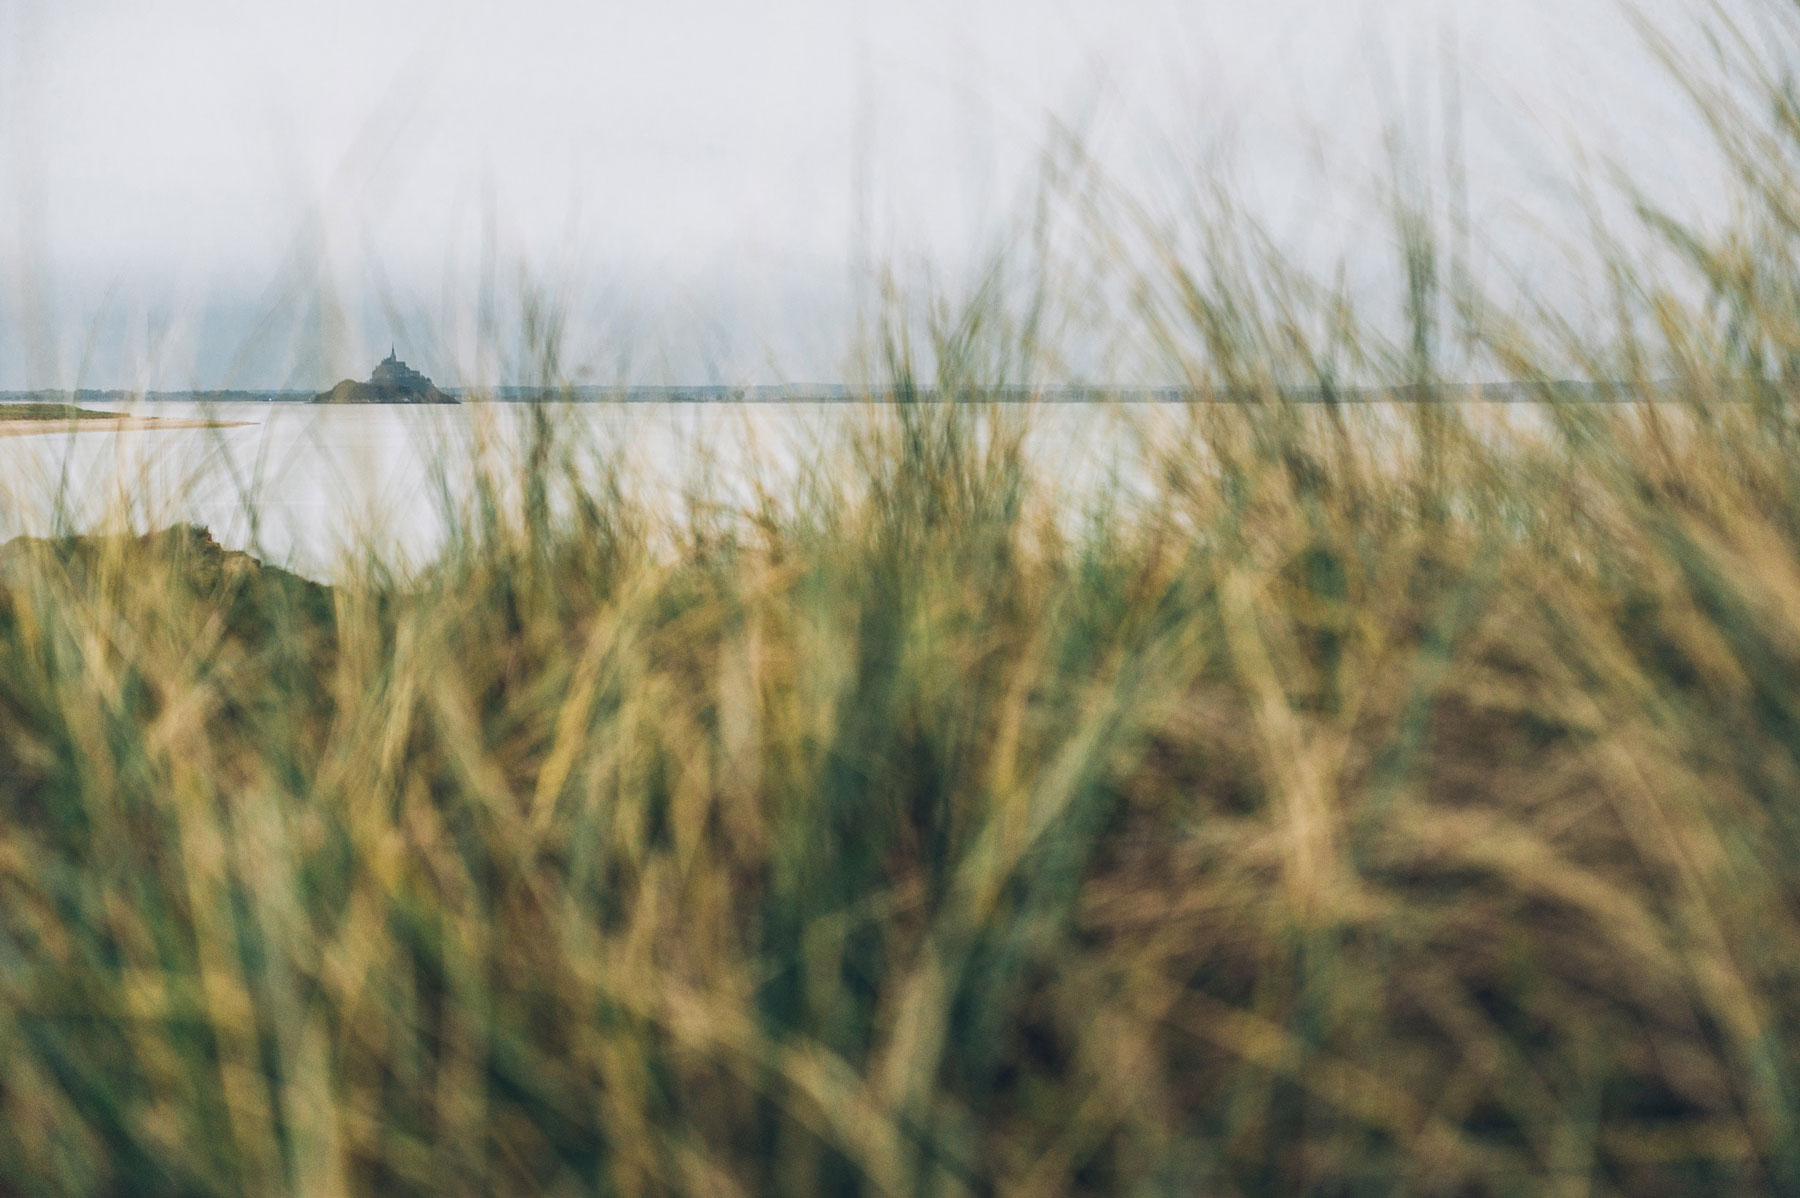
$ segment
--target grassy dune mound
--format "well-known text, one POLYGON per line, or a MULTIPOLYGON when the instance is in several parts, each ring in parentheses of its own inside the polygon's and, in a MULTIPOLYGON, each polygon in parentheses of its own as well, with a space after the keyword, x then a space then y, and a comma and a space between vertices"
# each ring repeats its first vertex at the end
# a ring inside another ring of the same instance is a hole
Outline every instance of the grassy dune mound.
POLYGON ((766 511, 742 526, 658 517, 607 491, 545 481, 569 502, 472 512, 457 551, 403 587, 371 568, 329 590, 220 549, 201 531, 11 544, 0 557, 0 1115, 0 1175, 33 1192, 474 1191, 989 1192, 1536 1190, 1579 1175, 1624 1192, 1783 1192, 1800 1176, 1800 687, 1800 491, 1780 431, 1741 405, 1682 434, 1588 411, 1581 451, 1536 439, 1498 448, 1421 409, 1444 453, 1416 467, 1357 470, 1358 416, 1336 430, 1281 409, 1203 412, 1210 472, 1194 473, 1195 445, 1169 447, 1157 493, 1071 528, 1035 503, 1009 415, 938 404, 871 420, 854 501, 766 511))

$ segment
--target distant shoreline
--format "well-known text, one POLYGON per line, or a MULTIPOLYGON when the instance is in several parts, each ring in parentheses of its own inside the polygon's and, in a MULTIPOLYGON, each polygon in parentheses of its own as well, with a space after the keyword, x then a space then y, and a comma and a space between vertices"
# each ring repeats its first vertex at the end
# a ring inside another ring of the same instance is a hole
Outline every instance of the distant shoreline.
MULTIPOLYGON (((488 389, 445 389, 444 394, 464 402, 608 404, 895 404, 906 400, 892 390, 857 388, 841 384, 774 384, 747 386, 581 386, 558 388, 508 386, 488 389)), ((1289 402, 1305 405, 1410 404, 1440 400, 1458 403, 1526 404, 1547 402, 1630 403, 1638 397, 1628 385, 1553 380, 1542 384, 1486 383, 1412 387, 1351 387, 1329 390, 1315 386, 1286 388, 1282 393, 1289 402)), ((1062 386, 1042 388, 996 387, 982 393, 984 401, 1000 404, 1249 404, 1263 401, 1264 393, 1224 389, 1202 393, 1187 387, 1062 386)), ((222 389, 211 390, 133 392, 120 390, 0 391, 0 404, 26 402, 95 403, 312 404, 319 393, 309 390, 275 389, 265 390, 222 389)), ((934 389, 921 389, 910 396, 914 401, 939 402, 943 397, 934 389)), ((400 402, 374 401, 357 406, 418 406, 400 402)))

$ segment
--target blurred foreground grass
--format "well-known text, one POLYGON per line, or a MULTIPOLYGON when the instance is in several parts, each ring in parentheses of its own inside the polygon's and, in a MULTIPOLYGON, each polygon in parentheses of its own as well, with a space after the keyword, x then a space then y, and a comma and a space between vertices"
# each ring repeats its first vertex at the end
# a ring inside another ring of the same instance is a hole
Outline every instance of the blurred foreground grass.
POLYGON ((1256 1192, 1792 1189, 1800 1177, 1800 484, 1786 437, 1741 404, 1676 434, 1652 411, 1585 413, 1583 440, 1455 441, 1424 488, 1415 469, 1359 469, 1352 412, 1337 425, 1278 407, 1206 410, 1209 471, 1172 445, 1155 493, 1070 527, 1035 510, 1004 420, 971 407, 908 407, 864 447, 857 496, 722 528, 664 527, 620 497, 587 494, 562 517, 473 520, 451 554, 405 588, 370 575, 327 588, 220 550, 202 530, 12 543, 0 557, 0 1172, 12 1192, 1256 1192))
MULTIPOLYGON (((537 411, 514 478, 477 470, 441 560, 403 581, 372 560, 328 588, 224 550, 196 528, 10 543, 0 553, 0 1181, 5 1193, 1800 1193, 1800 315, 1798 121, 1775 121, 1775 141, 1720 137, 1748 197, 1733 228, 1705 235, 1640 208, 1676 276, 1615 251, 1606 263, 1616 330, 1488 307, 1442 272, 1431 220, 1399 212, 1408 327, 1384 340, 1275 264, 1153 256, 1132 311, 1196 392, 1230 391, 1147 445, 1131 486, 1056 502, 1020 445, 1030 411, 978 402, 1037 326, 1005 322, 992 295, 932 331, 929 398, 904 338, 889 338, 883 387, 897 395, 850 448, 743 511, 653 512, 537 411), (1498 372, 1544 401, 1534 430, 1476 429, 1435 366, 1449 310, 1498 372), (1399 413, 1329 403, 1345 375, 1408 388, 1399 413), (1629 402, 1596 405, 1546 381, 1574 373, 1629 402)), ((1719 98, 1720 130, 1763 129, 1719 98)))

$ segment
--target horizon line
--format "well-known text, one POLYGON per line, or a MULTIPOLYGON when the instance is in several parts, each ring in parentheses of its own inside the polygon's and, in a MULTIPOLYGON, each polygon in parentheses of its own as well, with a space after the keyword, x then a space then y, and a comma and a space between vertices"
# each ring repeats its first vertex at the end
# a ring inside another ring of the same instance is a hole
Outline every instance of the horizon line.
MULTIPOLYGON (((508 384, 495 386, 439 388, 458 399, 507 403, 554 402, 791 403, 944 401, 944 389, 935 387, 899 388, 840 383, 704 384, 508 384)), ((1672 379, 1642 384, 1565 379, 1536 382, 1439 382, 1331 387, 1314 384, 1275 387, 1275 392, 1289 401, 1303 404, 1407 402, 1453 397, 1459 402, 1542 402, 1555 399, 1632 403, 1645 386, 1668 397, 1678 384, 1672 379)), ((1091 384, 997 384, 951 389, 951 397, 979 394, 990 402, 1015 403, 1123 402, 1128 403, 1254 403, 1268 398, 1268 388, 1247 386, 1091 384)), ((309 402, 324 391, 287 387, 222 387, 177 389, 81 388, 0 389, 0 403, 41 401, 47 398, 91 402, 309 402)), ((1721 384, 1778 383, 1771 379, 1721 379, 1721 384)))

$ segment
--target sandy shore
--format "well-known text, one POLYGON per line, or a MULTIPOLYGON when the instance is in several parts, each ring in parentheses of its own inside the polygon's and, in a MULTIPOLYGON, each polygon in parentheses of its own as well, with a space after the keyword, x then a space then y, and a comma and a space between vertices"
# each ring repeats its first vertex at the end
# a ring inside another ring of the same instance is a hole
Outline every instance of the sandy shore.
POLYGON ((252 421, 220 421, 201 418, 120 416, 114 419, 83 418, 74 420, 58 419, 0 420, 0 437, 95 431, 166 431, 194 429, 244 427, 257 423, 252 421))

